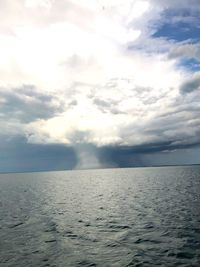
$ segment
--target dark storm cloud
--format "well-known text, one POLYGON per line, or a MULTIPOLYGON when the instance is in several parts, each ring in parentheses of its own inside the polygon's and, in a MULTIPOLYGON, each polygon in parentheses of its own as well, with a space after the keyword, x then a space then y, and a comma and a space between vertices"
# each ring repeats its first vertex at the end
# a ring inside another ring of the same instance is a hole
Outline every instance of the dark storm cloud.
POLYGON ((159 152, 165 150, 170 146, 171 142, 162 142, 164 143, 144 144, 146 145, 134 146, 109 146, 103 147, 99 149, 99 156, 100 160, 102 163, 106 162, 112 164, 113 164, 118 167, 142 166, 144 166, 145 165, 142 159, 144 155, 150 153, 159 152))
POLYGON ((180 164, 193 163, 187 160, 187 151, 191 149, 192 151, 196 149, 198 150, 198 155, 200 155, 200 141, 197 143, 181 145, 177 144, 173 144, 173 140, 168 142, 146 144, 138 146, 110 146, 98 148, 98 152, 99 160, 102 164, 102 165, 106 164, 114 167, 137 167, 155 165, 180 164), (186 153, 185 155, 181 155, 182 151, 185 151, 186 153))
POLYGON ((16 136, 12 138, 4 136, 4 142, 0 143, 0 149, 2 152, 0 155, 0 172, 5 172, 9 171, 13 172, 34 171, 41 171, 64 170, 80 168, 95 168, 118 167, 135 167, 155 165, 176 164, 183 164, 188 162, 187 153, 189 150, 192 156, 194 151, 195 155, 200 155, 200 150, 198 150, 200 144, 184 145, 174 145, 171 141, 169 142, 151 143, 138 146, 111 146, 97 147, 93 144, 89 144, 79 147, 71 147, 63 145, 53 144, 29 144, 25 138, 21 136, 16 136), (185 152, 183 156, 181 151, 185 152), (81 150, 81 156, 80 153, 80 148, 81 150))
POLYGON ((200 90, 200 73, 196 73, 193 77, 187 80, 182 84, 180 88, 180 92, 184 94, 186 93, 190 93, 197 90, 200 90))
POLYGON ((55 170, 59 170, 74 169, 77 164, 77 158, 73 148, 68 146, 56 144, 43 144, 45 145, 37 144, 33 144, 27 143, 27 141, 24 137, 20 136, 11 137, 3 136, 0 137, 5 141, 0 143, 0 172, 9 172, 7 171, 16 172, 30 171, 55 170))
POLYGON ((24 85, 23 87, 12 90, 1 88, 0 93, 0 112, 1 116, 5 119, 15 119, 21 121, 22 123, 26 123, 34 121, 38 119, 46 119, 55 116, 56 113, 62 112, 64 105, 58 100, 56 96, 51 95, 37 91, 35 87, 30 85, 24 85))

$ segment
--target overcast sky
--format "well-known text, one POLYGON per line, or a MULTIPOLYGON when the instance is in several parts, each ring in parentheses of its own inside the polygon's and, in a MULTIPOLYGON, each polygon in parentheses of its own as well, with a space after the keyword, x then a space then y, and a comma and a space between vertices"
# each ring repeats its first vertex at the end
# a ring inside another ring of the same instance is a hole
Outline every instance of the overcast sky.
POLYGON ((200 163, 200 1, 198 0, 49 0, 0 0, 0 7, 0 171, 27 171, 109 167, 142 166, 174 164, 200 163))

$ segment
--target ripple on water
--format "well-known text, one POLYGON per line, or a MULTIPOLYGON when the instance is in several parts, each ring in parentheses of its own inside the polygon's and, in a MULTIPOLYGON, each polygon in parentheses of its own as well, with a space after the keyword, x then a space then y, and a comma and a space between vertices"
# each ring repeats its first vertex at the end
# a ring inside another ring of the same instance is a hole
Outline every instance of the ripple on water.
POLYGON ((51 223, 47 224, 46 229, 45 228, 44 232, 58 232, 57 225, 57 224, 53 222, 49 222, 51 223))
POLYGON ((50 240, 45 240, 45 243, 52 243, 56 242, 56 239, 48 239, 50 240))
POLYGON ((8 228, 11 228, 9 229, 15 228, 19 226, 24 224, 24 222, 16 222, 16 223, 9 225, 8 224, 8 228))
POLYGON ((126 229, 131 229, 131 227, 127 225, 112 224, 109 224, 107 227, 114 230, 118 231, 126 229))
POLYGON ((83 261, 79 261, 77 264, 77 266, 89 267, 93 267, 97 266, 97 264, 93 262, 91 262, 87 260, 81 260, 83 261))
POLYGON ((77 239, 80 237, 76 234, 72 232, 74 231, 68 230, 64 231, 62 234, 62 236, 65 237, 72 239, 77 239))

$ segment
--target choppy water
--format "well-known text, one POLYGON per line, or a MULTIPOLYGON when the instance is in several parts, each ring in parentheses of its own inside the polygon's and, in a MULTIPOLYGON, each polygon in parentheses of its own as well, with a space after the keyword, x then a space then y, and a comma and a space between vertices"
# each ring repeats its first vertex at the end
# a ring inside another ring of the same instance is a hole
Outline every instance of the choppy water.
POLYGON ((0 267, 11 266, 15 267, 32 266, 57 266, 62 267, 71 266, 127 266, 200 266, 200 167, 196 166, 190 167, 175 167, 101 170, 35 173, 13 174, 0 174, 0 267))

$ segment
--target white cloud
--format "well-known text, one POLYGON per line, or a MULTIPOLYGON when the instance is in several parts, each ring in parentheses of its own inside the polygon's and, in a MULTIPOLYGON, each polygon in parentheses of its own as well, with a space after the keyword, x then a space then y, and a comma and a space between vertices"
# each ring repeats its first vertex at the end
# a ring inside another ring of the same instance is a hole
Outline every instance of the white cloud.
POLYGON ((25 3, 25 7, 30 8, 43 7, 49 9, 51 8, 54 1, 55 0, 26 0, 25 3))

